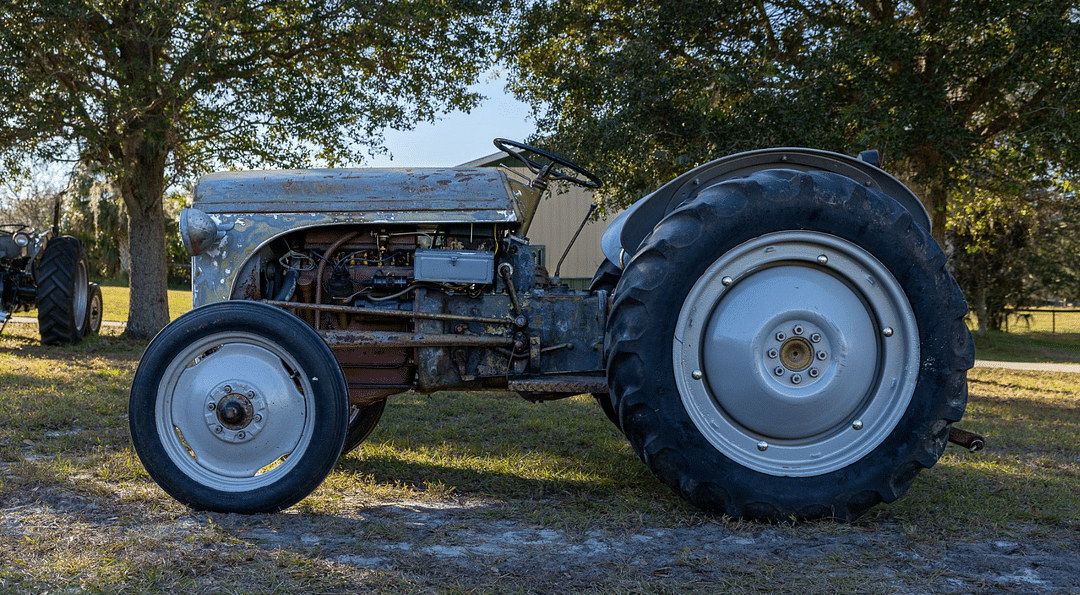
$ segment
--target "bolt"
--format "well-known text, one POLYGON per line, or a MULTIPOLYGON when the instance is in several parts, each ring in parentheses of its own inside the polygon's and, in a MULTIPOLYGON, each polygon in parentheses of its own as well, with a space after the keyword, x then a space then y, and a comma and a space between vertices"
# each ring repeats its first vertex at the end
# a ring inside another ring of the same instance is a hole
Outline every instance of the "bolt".
POLYGON ((222 433, 224 428, 221 426, 219 425, 214 428, 214 432, 220 434, 222 433))
POLYGON ((802 379, 800 374, 795 374, 791 377, 791 382, 794 384, 800 384, 802 379))
POLYGON ((230 394, 232 391, 232 387, 229 385, 225 385, 223 388, 223 389, 226 394, 230 394))
POLYGON ((890 327, 885 327, 882 331, 883 335, 886 337, 890 337, 894 334, 894 330, 890 327))
POLYGON ((812 333, 810 337, 811 341, 815 343, 820 342, 821 338, 821 337, 820 333, 812 333))
POLYGON ((216 404, 212 402, 207 405, 209 411, 214 411, 216 408, 216 404))
POLYGON ((811 378, 817 378, 819 375, 819 371, 815 368, 811 368, 808 373, 811 378))
POLYGON ((817 256, 817 263, 823 266, 827 264, 828 262, 828 258, 825 254, 817 256))
POLYGON ((691 374, 692 378, 696 380, 700 380, 703 376, 703 373, 699 370, 694 370, 691 374))
POLYGON ((257 423, 262 421, 263 417, 259 414, 255 414, 253 418, 253 421, 257 423))
POLYGON ((254 391, 250 391, 247 393, 247 397, 250 399, 254 399, 255 397, 256 396, 254 391))
POLYGON ((770 349, 767 353, 768 357, 772 359, 776 359, 778 356, 778 351, 774 348, 775 349, 770 349))
POLYGON ((855 420, 852 424, 852 428, 855 430, 861 430, 863 427, 863 422, 860 420, 855 420))
POLYGON ((756 444, 758 445, 757 446, 758 450, 763 452, 767 450, 769 448, 769 444, 765 441, 761 441, 756 444))
POLYGON ((822 361, 826 360, 828 356, 826 352, 822 351, 818 351, 816 355, 818 360, 822 361))
POLYGON ((246 433, 243 431, 239 431, 236 435, 237 439, 242 439, 246 438, 246 433))
POLYGON ((729 276, 724 276, 721 281, 722 285, 726 286, 730 286, 733 282, 733 278, 729 276))
POLYGON ((786 335, 782 332, 778 332, 775 337, 777 341, 784 341, 786 337, 786 335))
POLYGON ((795 325, 793 328, 793 333, 796 335, 802 335, 804 331, 803 327, 800 325, 795 325))

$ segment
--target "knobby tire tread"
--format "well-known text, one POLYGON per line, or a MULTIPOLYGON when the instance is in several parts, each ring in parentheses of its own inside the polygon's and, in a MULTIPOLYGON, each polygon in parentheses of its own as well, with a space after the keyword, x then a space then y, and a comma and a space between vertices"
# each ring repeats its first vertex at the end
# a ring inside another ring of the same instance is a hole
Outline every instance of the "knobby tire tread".
POLYGON ((622 272, 606 333, 608 381, 618 422, 637 453, 659 479, 696 506, 740 518, 774 521, 827 518, 851 522, 879 502, 892 502, 905 492, 921 469, 933 466, 945 449, 950 423, 960 420, 967 402, 966 370, 974 363, 973 345, 964 320, 968 306, 946 267, 946 258, 928 232, 917 225, 907 211, 892 199, 832 173, 770 170, 718 185, 685 203, 660 222, 622 272), (789 482, 742 468, 708 445, 687 415, 675 386, 671 350, 674 323, 690 285, 718 256, 745 240, 779 229, 802 229, 826 232, 859 244, 873 243, 872 234, 882 234, 914 253, 893 255, 885 262, 910 299, 935 299, 936 314, 928 314, 923 306, 919 320, 921 366, 915 395, 904 416, 884 443, 895 449, 895 458, 883 453, 884 444, 850 467, 804 481, 789 482), (882 465, 889 468, 867 481, 852 475, 882 465), (846 491, 835 495, 835 485, 846 485, 846 491), (672 297, 672 287, 680 287, 678 297, 672 297), (903 432, 914 433, 909 440, 901 437, 903 432))

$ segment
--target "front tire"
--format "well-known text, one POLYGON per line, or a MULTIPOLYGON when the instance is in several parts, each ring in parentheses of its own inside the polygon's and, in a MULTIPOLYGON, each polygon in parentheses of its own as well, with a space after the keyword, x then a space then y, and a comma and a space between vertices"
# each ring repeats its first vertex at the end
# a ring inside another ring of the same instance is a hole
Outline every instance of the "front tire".
POLYGON ((98 334, 102 325, 103 315, 103 298, 100 286, 96 283, 90 283, 88 289, 86 316, 86 322, 84 326, 84 330, 85 334, 98 334))
POLYGON ((950 424, 962 416, 966 402, 966 370, 973 364, 973 347, 963 317, 968 309, 936 242, 890 197, 830 173, 769 170, 713 186, 663 219, 624 270, 607 329, 608 375, 614 409, 631 444, 655 474, 693 504, 737 518, 768 520, 830 518, 851 521, 879 502, 891 502, 904 493, 920 470, 934 465, 945 448, 950 424))
POLYGON ((273 512, 289 507, 310 494, 329 473, 342 450, 348 422, 348 397, 344 377, 330 348, 310 326, 283 310, 250 301, 224 301, 195 309, 168 325, 147 347, 133 381, 129 406, 130 428, 135 449, 149 474, 167 493, 192 508, 220 512, 248 513, 273 512))

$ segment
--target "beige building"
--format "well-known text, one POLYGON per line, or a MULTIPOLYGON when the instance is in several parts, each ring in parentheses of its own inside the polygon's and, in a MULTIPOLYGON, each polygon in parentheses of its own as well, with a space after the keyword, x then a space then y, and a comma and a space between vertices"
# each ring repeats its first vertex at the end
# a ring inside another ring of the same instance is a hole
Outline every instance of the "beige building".
MULTIPOLYGON (((532 247, 542 247, 542 263, 553 277, 560 258, 589 211, 592 200, 592 191, 578 186, 552 185, 550 191, 542 200, 528 234, 532 247)), ((600 245, 601 236, 615 214, 609 214, 606 220, 591 221, 586 224, 565 259, 559 272, 562 280, 577 289, 584 289, 604 258, 600 245)), ((461 165, 464 167, 480 167, 499 166, 528 175, 528 169, 518 166, 519 162, 503 152, 498 152, 461 165)))

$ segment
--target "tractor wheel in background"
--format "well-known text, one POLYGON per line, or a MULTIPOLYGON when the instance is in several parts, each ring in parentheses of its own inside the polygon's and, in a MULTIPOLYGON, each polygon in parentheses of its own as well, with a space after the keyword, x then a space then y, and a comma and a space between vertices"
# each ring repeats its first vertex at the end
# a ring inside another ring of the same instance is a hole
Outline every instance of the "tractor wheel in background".
POLYGON ((71 236, 60 236, 52 239, 47 243, 37 270, 37 291, 36 302, 41 339, 43 343, 52 345, 69 344, 79 341, 85 334, 86 317, 88 301, 88 258, 82 242, 71 236))
POLYGON ((103 300, 101 288, 97 283, 90 283, 88 289, 86 315, 86 322, 84 326, 84 332, 87 334, 95 334, 99 333, 102 323, 103 309, 103 300))
POLYGON ((950 424, 962 416, 967 398, 966 371, 973 363, 973 345, 963 319, 968 308, 935 240, 892 198, 831 173, 769 170, 709 187, 661 221, 622 272, 606 333, 607 368, 613 407, 632 446, 656 476, 693 504, 734 517, 774 521, 823 518, 851 521, 879 502, 891 502, 903 494, 921 469, 934 465, 946 446, 950 424))
POLYGON ((367 405, 362 406, 350 405, 349 414, 350 418, 342 452, 342 456, 350 452, 360 445, 372 432, 383 415, 387 400, 383 399, 367 405))
POLYGON ((188 312, 166 327, 147 347, 133 381, 129 406, 130 431, 136 451, 151 477, 170 495, 192 508, 219 512, 254 513, 279 511, 296 503, 317 488, 333 467, 342 450, 348 425, 348 396, 344 376, 329 346, 309 325, 285 311, 256 302, 228 301, 204 306, 188 312))

